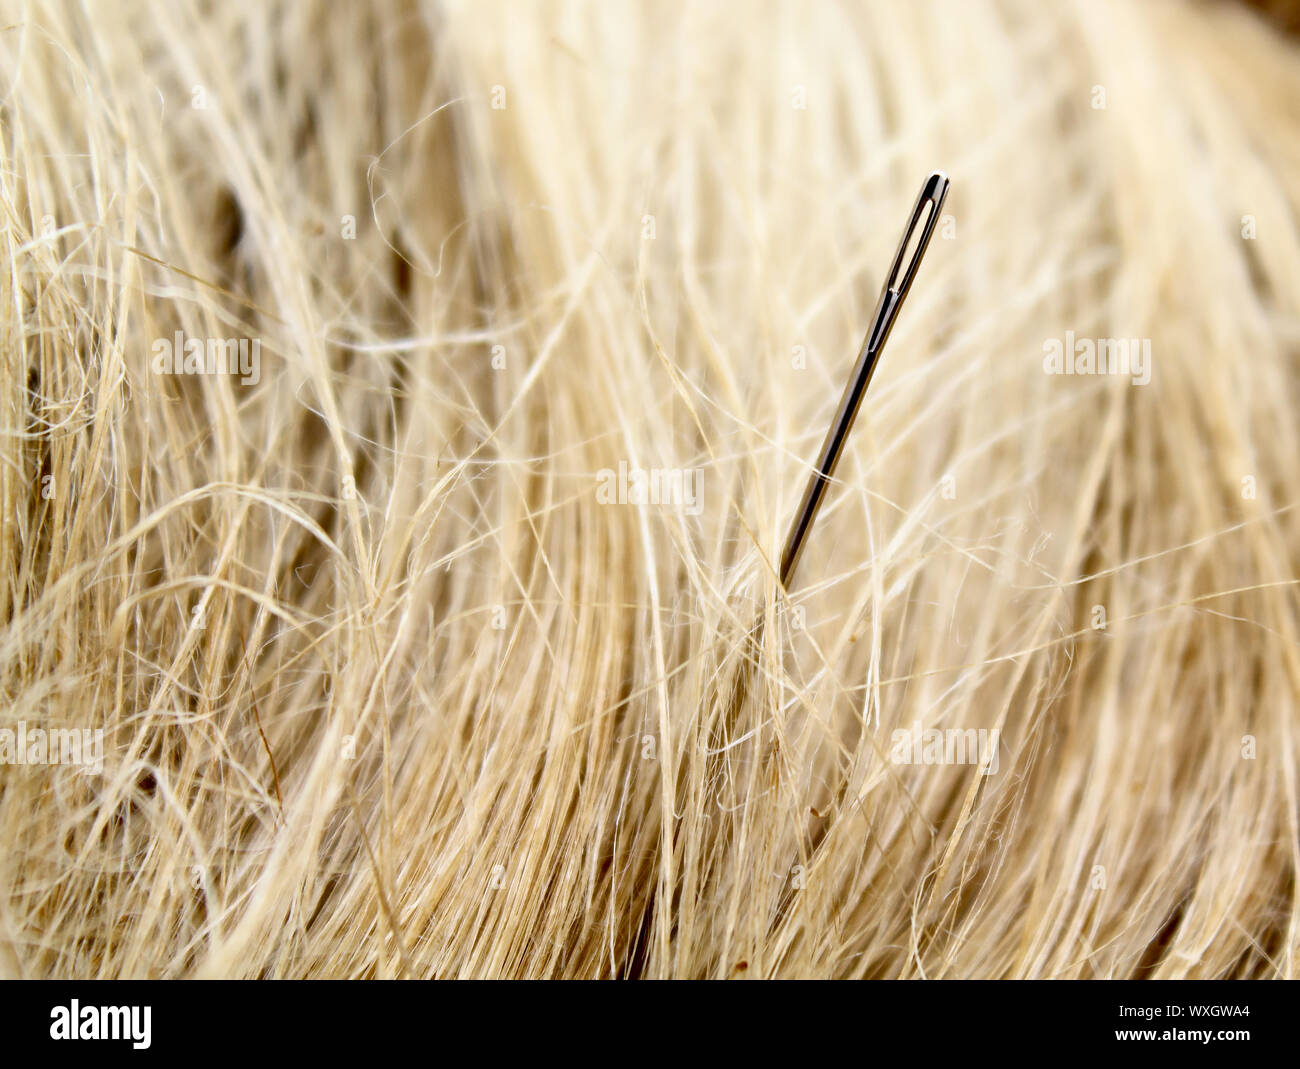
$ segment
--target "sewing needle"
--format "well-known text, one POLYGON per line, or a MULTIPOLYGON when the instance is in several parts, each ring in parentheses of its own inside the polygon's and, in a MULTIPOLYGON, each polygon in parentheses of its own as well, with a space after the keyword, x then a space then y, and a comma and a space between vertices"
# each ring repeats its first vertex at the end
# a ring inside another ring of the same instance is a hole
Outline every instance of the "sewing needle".
POLYGON ((920 192, 884 283, 858 358, 789 531, 781 560, 780 582, 787 589, 865 393, 903 301, 911 286, 920 262, 926 251, 948 191, 949 181, 944 173, 936 171, 927 178, 920 192), (904 269, 904 257, 927 209, 929 209, 913 255, 904 269))

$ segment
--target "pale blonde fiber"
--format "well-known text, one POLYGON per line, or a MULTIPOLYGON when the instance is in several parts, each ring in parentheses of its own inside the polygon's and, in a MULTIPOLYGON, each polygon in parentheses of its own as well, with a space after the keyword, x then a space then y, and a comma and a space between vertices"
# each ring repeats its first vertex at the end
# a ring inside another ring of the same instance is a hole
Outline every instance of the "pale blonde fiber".
POLYGON ((1300 419, 1300 48, 1239 3, 784 3, 6 2, 0 21, 0 729, 103 731, 103 767, 13 759, 0 768, 0 975, 39 977, 1295 977, 1300 971, 1300 419), (773 566, 920 181, 941 167, 953 188, 788 597, 773 566), (1147 343, 1150 375, 1046 373, 1053 338, 1147 343), (259 342, 257 375, 168 373, 156 354, 176 337, 259 342), (921 742, 957 730, 997 740, 987 762, 928 759, 921 742), (666 474, 649 501, 636 496, 638 472, 666 474))

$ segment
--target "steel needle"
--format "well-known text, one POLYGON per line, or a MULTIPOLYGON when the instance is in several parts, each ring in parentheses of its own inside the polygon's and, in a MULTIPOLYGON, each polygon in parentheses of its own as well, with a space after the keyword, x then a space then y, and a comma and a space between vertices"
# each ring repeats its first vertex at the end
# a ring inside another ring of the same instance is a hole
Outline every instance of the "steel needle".
POLYGON ((944 173, 936 171, 927 178, 920 192, 884 283, 858 358, 789 531, 781 561, 780 582, 787 589, 863 398, 903 301, 911 286, 920 262, 926 251, 948 191, 949 181, 944 173), (921 226, 915 252, 904 268, 904 256, 921 226))

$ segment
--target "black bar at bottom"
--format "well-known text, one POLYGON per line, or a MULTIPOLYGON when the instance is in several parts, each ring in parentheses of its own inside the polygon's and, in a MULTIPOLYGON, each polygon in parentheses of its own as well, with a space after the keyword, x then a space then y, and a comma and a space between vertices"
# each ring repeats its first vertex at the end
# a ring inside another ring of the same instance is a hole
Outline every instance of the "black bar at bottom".
POLYGON ((931 1057, 961 1048, 996 1055, 1135 1051, 1144 1056, 1206 1050, 1218 1059, 1286 1053, 1290 1048, 1296 989, 1268 982, 924 982, 716 984, 707 989, 670 984, 407 983, 387 982, 49 982, 11 982, 3 986, 7 1065, 26 1064, 13 1055, 150 1058, 202 1055, 204 1061, 291 1058, 296 1066, 318 1056, 329 1066, 354 1058, 421 1053, 439 1060, 558 1059, 599 1063, 640 1051, 643 1057, 715 1056, 731 1062, 755 1047, 765 1060, 802 1055, 801 1064, 840 1059, 830 1053, 850 1042, 865 1062, 898 1047, 931 1057))

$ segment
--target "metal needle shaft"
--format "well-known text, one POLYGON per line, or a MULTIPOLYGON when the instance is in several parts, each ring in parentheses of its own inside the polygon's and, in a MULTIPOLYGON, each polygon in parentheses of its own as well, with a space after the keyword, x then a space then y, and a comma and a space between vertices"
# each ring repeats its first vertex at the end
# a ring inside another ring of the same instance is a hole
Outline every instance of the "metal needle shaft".
POLYGON ((943 172, 935 172, 927 178, 920 192, 884 283, 859 356, 827 435, 789 532, 781 560, 780 581, 787 589, 865 393, 903 301, 910 288, 921 260, 926 251, 948 190, 949 182, 943 172), (920 230, 913 255, 904 267, 904 258, 919 226, 920 230))

